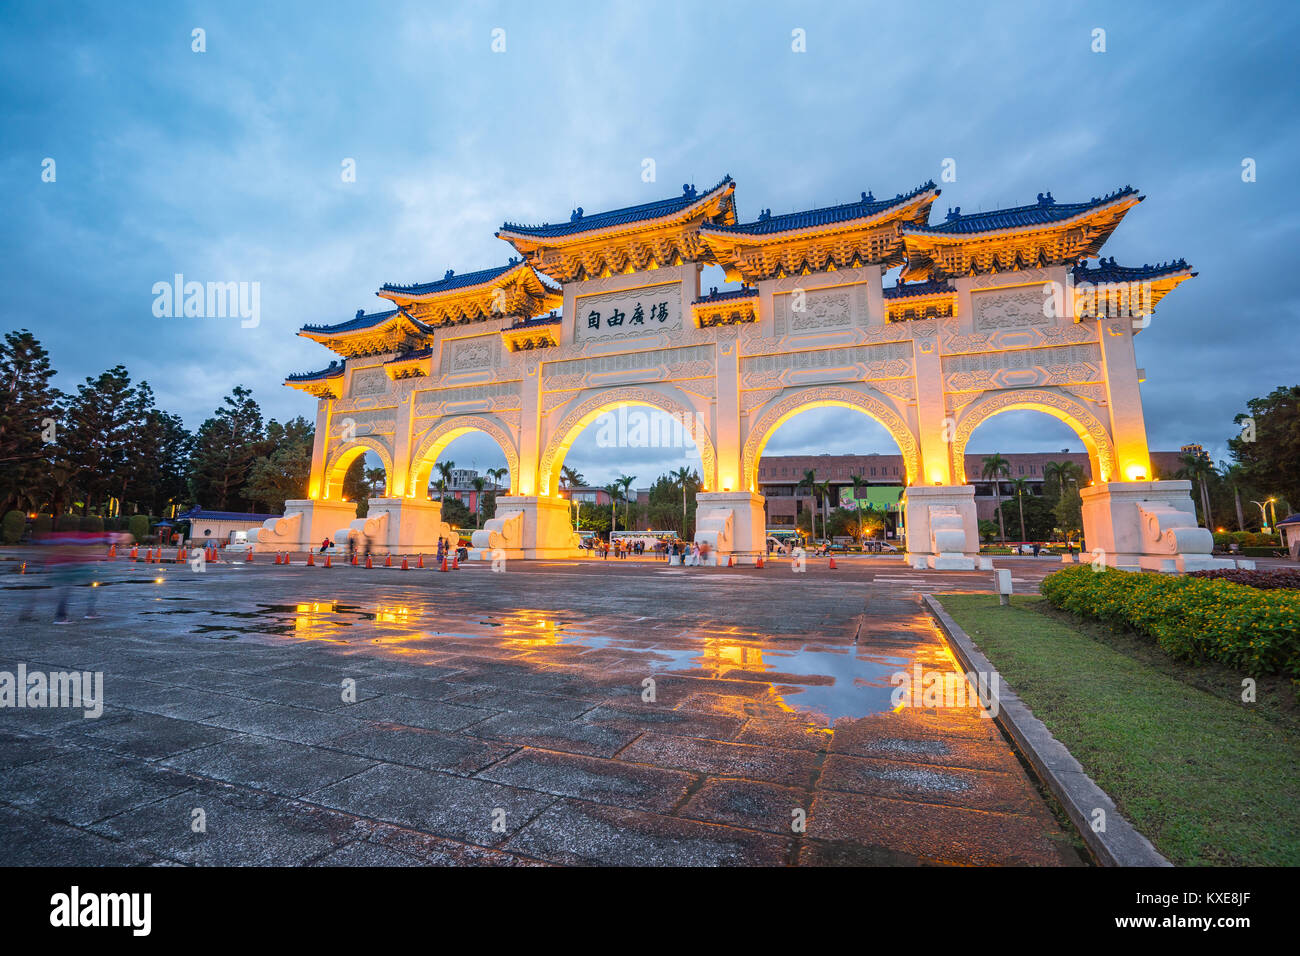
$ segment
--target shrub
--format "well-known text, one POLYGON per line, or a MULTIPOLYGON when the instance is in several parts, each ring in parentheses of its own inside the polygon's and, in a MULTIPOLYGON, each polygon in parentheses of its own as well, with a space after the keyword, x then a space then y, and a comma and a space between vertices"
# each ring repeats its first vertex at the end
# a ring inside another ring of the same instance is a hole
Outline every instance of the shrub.
POLYGON ((81 517, 78 525, 78 530, 82 532, 93 533, 100 533, 104 531, 104 521, 102 517, 95 515, 87 515, 81 517))
POLYGON ((32 527, 33 537, 41 537, 49 534, 53 529, 53 518, 51 515, 39 514, 32 521, 32 527))
POLYGON ((1188 576, 1198 578, 1228 581, 1264 590, 1281 589, 1300 589, 1300 568, 1279 568, 1266 570, 1216 569, 1193 572, 1188 576))
POLYGON ((19 543, 26 526, 26 516, 22 511, 12 510, 4 514, 0 524, 0 539, 6 545, 13 545, 19 543))
POLYGON ((1077 566, 1056 572, 1042 581, 1041 592, 1055 607, 1149 637, 1174 657, 1194 663, 1213 661, 1257 675, 1283 672, 1300 679, 1300 592, 1284 589, 1264 590, 1228 581, 1196 576, 1177 576, 1077 566))
POLYGON ((137 543, 141 543, 148 534, 149 528, 149 520, 147 516, 140 514, 130 515, 127 525, 129 532, 134 538, 137 543))

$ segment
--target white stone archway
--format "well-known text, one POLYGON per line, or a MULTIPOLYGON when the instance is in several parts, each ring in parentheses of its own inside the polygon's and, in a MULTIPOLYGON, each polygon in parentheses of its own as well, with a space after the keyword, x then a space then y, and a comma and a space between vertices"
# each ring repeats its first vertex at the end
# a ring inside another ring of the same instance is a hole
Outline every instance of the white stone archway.
POLYGON ((342 500, 342 485, 347 469, 358 456, 371 450, 379 456, 385 470, 385 496, 392 485, 394 470, 393 457, 388 447, 378 438, 371 436, 358 436, 338 445, 331 455, 324 469, 325 500, 342 500))

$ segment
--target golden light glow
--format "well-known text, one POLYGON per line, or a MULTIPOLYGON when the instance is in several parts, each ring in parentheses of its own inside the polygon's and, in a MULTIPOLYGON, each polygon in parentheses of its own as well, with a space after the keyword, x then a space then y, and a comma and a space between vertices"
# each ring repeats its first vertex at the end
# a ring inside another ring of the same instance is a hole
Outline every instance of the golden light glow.
POLYGON ((1146 481, 1146 472, 1143 466, 1135 464, 1130 464, 1126 469, 1126 476, 1129 481, 1146 481))

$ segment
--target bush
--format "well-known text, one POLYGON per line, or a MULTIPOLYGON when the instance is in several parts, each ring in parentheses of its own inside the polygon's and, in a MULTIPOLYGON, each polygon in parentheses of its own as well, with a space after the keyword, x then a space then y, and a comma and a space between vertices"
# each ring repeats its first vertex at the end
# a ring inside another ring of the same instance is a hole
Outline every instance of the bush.
POLYGON ((4 514, 0 524, 0 539, 6 545, 13 545, 19 543, 26 526, 26 516, 22 511, 12 510, 4 514))
POLYGON ((94 515, 81 516, 78 527, 78 531, 92 533, 102 533, 104 530, 104 521, 102 517, 94 515))
POLYGON ((1282 672, 1300 679, 1300 592, 1282 589, 1264 590, 1228 581, 1199 577, 1127 572, 1110 569, 1096 571, 1090 566, 1079 566, 1055 572, 1044 580, 1040 590, 1054 607, 1150 637, 1171 656, 1194 663, 1213 661, 1257 675, 1282 672))
POLYGON ((132 535, 137 543, 141 543, 148 534, 149 528, 149 520, 147 516, 140 514, 130 515, 127 525, 129 533, 132 535))
POLYGON ((1264 590, 1281 589, 1300 589, 1300 568, 1279 568, 1266 570, 1216 569, 1193 572, 1188 576, 1214 580, 1224 580, 1264 590))
POLYGON ((32 521, 32 529, 33 537, 39 538, 49 534, 53 529, 53 518, 51 515, 39 514, 32 521))

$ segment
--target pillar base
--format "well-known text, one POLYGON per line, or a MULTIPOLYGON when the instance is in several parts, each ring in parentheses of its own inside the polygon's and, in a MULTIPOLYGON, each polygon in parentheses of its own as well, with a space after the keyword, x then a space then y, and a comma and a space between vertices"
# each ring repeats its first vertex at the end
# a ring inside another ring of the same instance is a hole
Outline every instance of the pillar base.
POLYGON ((975 570, 979 564, 979 537, 973 486, 928 486, 914 485, 907 488, 903 498, 906 539, 906 560, 914 569, 955 570, 975 570))
POLYGON ((366 522, 387 514, 386 527, 381 526, 382 540, 373 541, 374 547, 395 554, 436 553, 439 538, 447 538, 455 547, 457 538, 450 525, 441 519, 442 502, 425 499, 401 497, 397 498, 370 498, 366 522))
POLYGON ((496 500, 496 516, 486 522, 483 528, 472 535, 473 546, 489 560, 493 550, 500 549, 506 558, 572 558, 580 556, 579 537, 573 529, 571 507, 566 499, 541 496, 498 496, 496 500))
POLYGON ((1236 567, 1233 560, 1212 557, 1213 537, 1210 531, 1197 525, 1190 481, 1103 482, 1080 489, 1086 546, 1091 552, 1091 559, 1122 570, 1176 572, 1236 567))
POLYGON ((707 544, 711 552, 710 563, 717 561, 725 564, 729 558, 734 558, 737 565, 755 565, 759 557, 766 554, 766 530, 763 495, 748 491, 702 492, 697 494, 696 529, 694 541, 700 544, 707 544))
POLYGON ((266 520, 249 545, 259 552, 297 551, 316 550, 325 538, 334 539, 337 531, 348 526, 356 516, 356 502, 331 499, 324 500, 300 499, 286 501, 283 518, 266 520))

